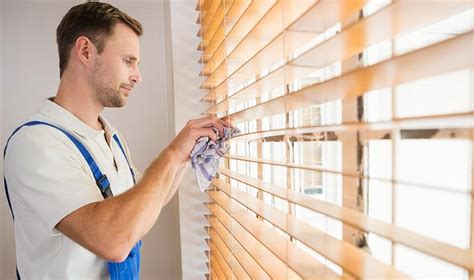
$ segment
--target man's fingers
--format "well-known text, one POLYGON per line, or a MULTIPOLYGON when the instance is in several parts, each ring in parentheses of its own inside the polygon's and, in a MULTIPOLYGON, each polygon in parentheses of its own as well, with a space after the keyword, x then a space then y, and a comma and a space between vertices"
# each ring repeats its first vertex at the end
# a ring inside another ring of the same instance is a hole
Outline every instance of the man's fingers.
POLYGON ((224 126, 230 127, 232 128, 234 127, 232 118, 227 116, 220 119, 220 120, 224 126))
POLYGON ((189 121, 189 124, 196 128, 199 127, 208 127, 214 123, 218 123, 222 125, 222 126, 233 127, 230 118, 226 117, 222 118, 223 119, 212 116, 207 116, 209 117, 206 117, 189 121))
POLYGON ((195 138, 198 139, 201 137, 206 136, 213 140, 213 141, 217 141, 217 135, 212 128, 198 128, 196 129, 195 130, 195 138))
POLYGON ((233 128, 234 126, 232 122, 232 119, 229 117, 225 117, 221 119, 218 119, 218 122, 222 124, 224 126, 228 127, 233 128))
POLYGON ((210 117, 206 117, 189 121, 188 124, 189 127, 197 129, 202 128, 209 128, 213 127, 218 129, 220 138, 224 136, 224 127, 233 127, 230 118, 227 117, 222 119, 217 117, 209 116, 210 117))
POLYGON ((226 125, 227 124, 220 119, 216 117, 207 117, 205 118, 197 119, 193 121, 191 125, 195 128, 210 127, 214 127, 218 129, 220 134, 218 135, 223 136, 224 132, 224 125, 226 125))

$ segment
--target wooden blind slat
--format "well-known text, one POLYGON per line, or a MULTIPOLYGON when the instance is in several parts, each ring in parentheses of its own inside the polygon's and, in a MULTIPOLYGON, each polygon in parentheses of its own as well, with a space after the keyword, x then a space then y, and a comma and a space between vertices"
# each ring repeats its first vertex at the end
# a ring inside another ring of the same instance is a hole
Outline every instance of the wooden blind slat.
POLYGON ((376 13, 360 21, 324 43, 315 47, 299 57, 292 62, 293 64, 311 66, 318 68, 323 67, 337 61, 345 59, 355 55, 361 52, 366 48, 380 42, 393 38, 399 34, 412 32, 429 25, 472 8, 472 2, 460 0, 450 1, 445 0, 435 1, 412 1, 402 0, 400 1, 395 1, 387 7, 376 13))
POLYGON ((211 261, 211 268, 214 269, 215 273, 217 277, 217 279, 226 279, 225 275, 222 269, 216 259, 214 255, 211 254, 211 258, 210 263, 211 261))
POLYGON ((218 279, 218 277, 215 271, 213 266, 211 264, 210 268, 211 272, 211 280, 216 279, 218 279))
POLYGON ((214 0, 210 5, 208 10, 202 22, 202 26, 204 27, 208 27, 222 3, 222 0, 214 0))
MULTIPOLYGON (((349 177, 368 180, 388 183, 393 184, 399 184, 407 186, 411 186, 424 189, 435 190, 445 192, 454 193, 462 195, 473 195, 474 192, 467 192, 464 190, 456 188, 448 188, 442 185, 435 185, 429 184, 429 185, 419 182, 412 182, 400 180, 395 180, 390 178, 384 177, 378 177, 374 176, 362 175, 356 172, 352 171, 324 168, 319 166, 312 165, 296 164, 287 162, 257 158, 253 158, 241 156, 233 155, 225 155, 226 158, 238 160, 242 161, 253 162, 261 164, 266 164, 290 168, 300 169, 327 173, 336 174, 340 175, 344 177, 349 177)), ((351 170, 351 166, 346 166, 347 169, 351 170)), ((474 169, 473 172, 474 175, 474 169)))
POLYGON ((324 82, 318 83, 288 95, 283 96, 230 115, 235 123, 257 119, 306 107, 342 98, 353 98, 372 90, 380 89, 420 79, 471 67, 474 63, 472 52, 472 43, 474 39, 474 31, 407 54, 399 56, 387 61, 376 64, 366 68, 359 69, 324 82))
POLYGON ((339 240, 297 219, 293 216, 266 204, 262 201, 247 194, 235 188, 231 188, 230 185, 223 181, 216 179, 212 183, 221 190, 249 209, 262 217, 274 225, 295 238, 338 265, 351 274, 359 278, 378 278, 382 279, 399 278, 401 279, 408 278, 408 276, 377 260, 365 252, 349 244, 339 240))
POLYGON ((225 36, 225 27, 224 20, 218 27, 212 38, 209 42, 202 41, 199 43, 198 50, 202 50, 203 51, 200 60, 199 58, 199 63, 207 63, 214 54, 221 46, 224 40, 225 36))
MULTIPOLYGON (((365 48, 374 44, 393 37, 401 33, 413 31, 422 26, 425 26, 436 21, 467 10, 471 5, 465 1, 454 1, 450 4, 435 2, 437 3, 432 5, 426 2, 420 1, 416 2, 416 5, 423 5, 422 13, 420 15, 417 9, 413 8, 413 3, 405 1, 400 1, 393 4, 372 16, 367 18, 352 26, 340 34, 317 46, 289 63, 295 66, 310 66, 315 70, 331 64, 338 61, 346 59, 359 53, 365 48), (412 20, 400 20, 399 15, 401 15, 412 20), (411 14, 419 14, 419 17, 411 14)), ((306 73, 296 74, 290 79, 282 79, 273 84, 273 88, 283 86, 291 82, 302 78, 311 71, 306 73)), ((245 102, 255 96, 243 94, 229 97, 240 103, 245 102)), ((229 108, 229 103, 222 103, 218 110, 212 110, 212 113, 224 111, 229 108)), ((221 71, 217 71, 215 75, 224 77, 229 70, 228 67, 222 67, 221 71)), ((208 88, 214 88, 223 82, 208 79, 212 85, 208 88)), ((221 97, 216 93, 222 93, 221 90, 207 95, 221 97)), ((268 92, 271 88, 265 88, 258 95, 268 92)), ((242 82, 250 79, 235 78, 240 79, 242 82)))
MULTIPOLYGON (((250 60, 244 59, 248 62, 242 63, 244 65, 236 71, 229 71, 229 79, 243 79, 248 80, 255 77, 269 67, 295 51, 298 48, 305 45, 318 34, 320 34, 339 21, 341 21, 360 10, 366 1, 359 0, 343 1, 321 0, 316 5, 312 5, 310 9, 299 18, 294 21, 287 29, 283 31, 269 43, 262 48, 255 56, 236 53, 231 57, 241 59, 253 56, 250 60), (311 20, 311 24, 304 23, 311 20)), ((227 86, 228 81, 224 81, 208 94, 204 99, 213 101, 227 95, 227 90, 222 89, 227 86)), ((241 48, 245 50, 256 50, 254 46, 250 48, 241 48)), ((287 1, 285 5, 292 4, 291 1, 287 1)), ((268 41, 261 41, 262 44, 268 41)))
POLYGON ((209 195, 230 215, 266 247, 270 250, 297 273, 305 279, 351 279, 351 277, 341 277, 318 261, 286 238, 277 233, 250 214, 232 205, 231 201, 226 195, 219 191, 208 191, 209 195))
MULTIPOLYGON (((226 37, 224 32, 221 46, 219 46, 220 52, 216 52, 208 61, 206 67, 210 69, 211 73, 215 71, 214 69, 221 67, 221 68, 226 64, 223 64, 227 54, 231 53, 241 40, 243 40, 253 27, 275 3, 278 0, 253 0, 247 7, 240 18, 235 23, 226 37), (230 42, 238 42, 236 43, 228 44, 230 42)), ((201 87, 204 88, 212 88, 213 84, 208 78, 201 87)))
POLYGON ((208 45, 204 49, 201 60, 203 63, 207 63, 213 57, 215 52, 220 48, 224 50, 226 46, 224 40, 228 34, 239 20, 242 15, 247 9, 252 0, 235 0, 231 5, 230 9, 227 12, 224 19, 219 26, 208 45))
MULTIPOLYGON (((260 131, 238 135, 232 138, 232 140, 256 140, 261 138, 288 135, 301 135, 315 133, 350 132, 360 132, 375 131, 388 132, 397 129, 442 129, 450 130, 448 129, 470 130, 474 125, 474 112, 466 112, 462 113, 457 113, 427 116, 415 117, 397 118, 390 121, 375 122, 371 123, 363 122, 358 122, 330 125, 311 126, 260 131)), ((462 135, 467 134, 463 131, 462 135)))
POLYGON ((215 244, 217 248, 220 252, 229 266, 235 274, 238 280, 239 279, 250 279, 249 275, 247 274, 241 265, 238 261, 234 256, 231 251, 219 236, 215 230, 211 228, 209 232, 209 234, 215 244))
POLYGON ((202 41, 206 42, 206 46, 210 41, 219 27, 222 23, 224 19, 225 9, 224 4, 225 6, 224 0, 219 6, 215 13, 215 15, 212 19, 210 23, 206 26, 202 24, 198 34, 202 39, 202 41))
POLYGON ((198 0, 197 7, 196 5, 196 10, 199 11, 203 12, 207 11, 212 1, 213 0, 198 0))
POLYGON ((239 91, 227 99, 208 109, 204 114, 215 114, 219 112, 222 112, 233 106, 240 104, 250 99, 258 97, 262 95, 262 93, 269 92, 270 90, 278 88, 298 78, 314 72, 314 68, 289 65, 285 65, 280 67, 276 70, 255 82, 239 91))
POLYGON ((265 271, 268 275, 274 279, 281 278, 300 279, 302 279, 283 262, 257 240, 239 224, 232 219, 221 207, 215 204, 209 204, 208 208, 232 235, 247 251, 265 271))
POLYGON ((293 24, 289 28, 289 30, 317 33, 322 33, 339 22, 345 22, 350 16, 354 16, 354 13, 359 12, 368 1, 366 0, 337 1, 329 0, 320 0, 317 5, 313 7, 293 24))
MULTIPOLYGON (((220 84, 258 52, 266 45, 281 33, 315 3, 315 0, 296 0, 290 1, 278 0, 269 10, 265 12, 264 16, 256 22, 245 36, 234 49, 230 52, 227 58, 240 61, 233 68, 225 67, 225 59, 220 60, 220 65, 217 69, 203 84, 203 88, 209 88, 208 84, 216 86, 220 84)), ((281 53, 279 57, 284 57, 281 53)))
MULTIPOLYGON (((320 68, 340 60, 346 59, 359 53, 365 48, 393 37, 399 34, 416 30, 421 27, 459 13, 468 9, 473 6, 467 1, 455 1, 448 3, 444 1, 433 3, 429 3, 421 1, 416 2, 398 1, 372 16, 362 20, 358 23, 353 25, 342 33, 310 50, 298 58, 291 62, 291 64, 301 66, 310 66, 315 69, 320 68), (413 7, 413 5, 422 5, 419 9, 413 7)), ((233 73, 233 69, 228 69, 228 67, 222 67, 221 71, 216 72, 214 76, 221 78, 207 79, 213 88, 223 83, 228 72, 233 73)), ((253 97, 245 98, 245 96, 233 96, 238 101, 243 102, 253 97)), ((286 84, 293 80, 284 81, 280 80, 275 86, 281 86, 286 84)), ((208 95, 221 97, 212 92, 208 95)), ((268 68, 271 64, 260 66, 268 68)), ((256 76, 247 77, 247 80, 256 76)))
POLYGON ((474 257, 469 250, 465 250, 433 239, 429 237, 404 229, 395 225, 386 223, 369 217, 357 211, 350 209, 336 206, 294 191, 289 189, 273 185, 254 178, 230 171, 226 169, 220 169, 221 173, 234 179, 279 197, 290 202, 295 203, 306 208, 331 217, 344 223, 365 231, 372 232, 389 239, 397 243, 403 244, 433 256, 465 268, 469 270, 474 270, 474 257))
MULTIPOLYGON (((221 238, 226 245, 231 250, 233 254, 252 279, 271 279, 268 275, 257 262, 249 253, 231 234, 223 224, 215 217, 210 217, 209 221, 216 232, 221 238)), ((208 207, 212 207, 210 204, 208 207)))
POLYGON ((235 65, 234 69, 229 69, 228 73, 231 73, 227 79, 212 90, 204 97, 208 100, 214 101, 220 98, 227 96, 229 92, 227 89, 229 83, 234 83, 237 85, 231 88, 232 89, 240 85, 244 81, 250 80, 258 75, 268 68, 268 65, 273 65, 284 57, 293 52, 296 48, 300 47, 315 37, 314 33, 291 31, 285 31, 267 45, 254 56, 246 63, 243 66, 242 63, 235 65))
MULTIPOLYGON (((268 11, 275 4, 277 0, 253 0, 246 8, 242 15, 237 19, 228 33, 226 32, 225 40, 224 41, 219 48, 220 52, 215 51, 217 55, 213 55, 206 64, 205 68, 209 70, 211 74, 218 69, 224 67, 225 63, 223 63, 226 58, 245 37, 247 34, 253 27, 268 11)), ((201 87, 204 88, 212 88, 213 85, 208 78, 201 87)), ((232 21, 228 22, 232 24, 232 21)))
POLYGON ((225 277, 228 279, 234 279, 235 277, 234 272, 233 274, 232 270, 225 260, 221 253, 218 249, 214 242, 211 239, 210 246, 211 252, 213 252, 213 255, 224 273, 225 277))

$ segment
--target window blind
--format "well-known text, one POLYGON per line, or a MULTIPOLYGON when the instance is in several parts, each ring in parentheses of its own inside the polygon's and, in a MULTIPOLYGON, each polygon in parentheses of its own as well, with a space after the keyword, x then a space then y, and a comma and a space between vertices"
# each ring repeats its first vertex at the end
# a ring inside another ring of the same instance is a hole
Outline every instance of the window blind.
POLYGON ((229 116, 243 133, 230 139, 231 149, 208 191, 208 251, 209 279, 396 279, 415 278, 474 279, 473 129, 474 125, 474 0, 350 0, 199 0, 197 4, 201 57, 202 101, 210 103, 203 115, 229 116))

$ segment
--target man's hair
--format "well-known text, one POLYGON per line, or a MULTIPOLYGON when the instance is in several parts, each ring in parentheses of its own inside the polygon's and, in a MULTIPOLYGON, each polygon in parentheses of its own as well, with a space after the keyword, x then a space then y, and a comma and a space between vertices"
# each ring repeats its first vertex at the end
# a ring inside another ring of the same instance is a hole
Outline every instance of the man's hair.
POLYGON ((95 46, 100 54, 104 50, 106 41, 112 34, 113 29, 116 24, 120 22, 128 26, 140 37, 143 33, 143 29, 141 24, 136 20, 112 5, 106 3, 94 2, 87 2, 73 7, 68 11, 59 24, 56 31, 56 39, 58 46, 59 57, 60 79, 68 63, 71 51, 78 37, 83 36, 87 37, 95 46))

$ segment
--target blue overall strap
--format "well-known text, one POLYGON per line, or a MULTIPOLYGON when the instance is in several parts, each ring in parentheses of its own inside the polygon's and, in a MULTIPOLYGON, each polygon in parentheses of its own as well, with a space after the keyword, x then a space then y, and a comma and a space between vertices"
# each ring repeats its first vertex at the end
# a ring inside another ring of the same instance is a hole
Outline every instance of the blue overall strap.
POLYGON ((94 177, 103 197, 105 198, 113 196, 108 178, 101 171, 94 160, 89 152, 84 145, 73 136, 66 130, 55 125, 40 121, 31 121, 24 124, 15 130, 8 140, 5 148, 4 155, 5 155, 8 143, 13 135, 20 129, 25 126, 46 125, 57 129, 63 133, 72 141, 83 156, 87 163, 94 177))
MULTIPOLYGON (((115 262, 109 262, 108 267, 111 280, 124 280, 122 279, 131 280, 139 280, 140 262, 140 249, 142 245, 141 239, 132 249, 127 257, 124 261, 119 263, 115 262)), ((135 175, 128 158, 123 145, 121 143, 117 134, 114 134, 113 138, 121 150, 128 164, 131 173, 133 178, 133 182, 136 183, 135 175)))
POLYGON ((113 138, 118 145, 122 152, 126 160, 128 165, 133 178, 134 184, 136 183, 135 175, 133 170, 130 164, 130 162, 127 157, 126 153, 117 135, 118 134, 114 134, 113 138))

